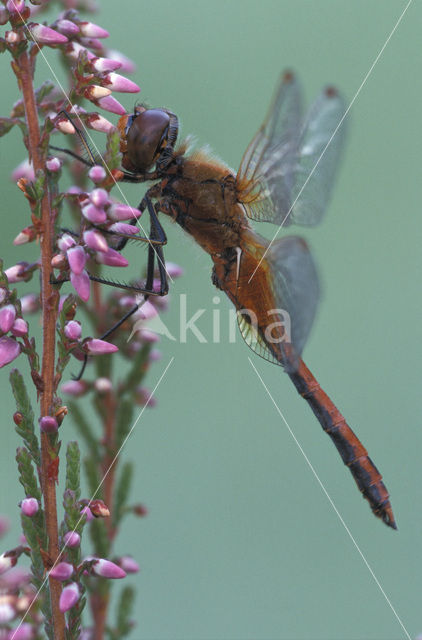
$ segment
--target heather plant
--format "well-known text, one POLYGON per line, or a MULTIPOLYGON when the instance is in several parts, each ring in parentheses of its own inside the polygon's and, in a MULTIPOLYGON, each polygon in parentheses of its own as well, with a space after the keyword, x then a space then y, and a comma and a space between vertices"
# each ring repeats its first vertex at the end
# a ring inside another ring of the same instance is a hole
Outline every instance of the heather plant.
MULTIPOLYGON (((154 344, 159 337, 148 329, 148 321, 166 309, 165 298, 136 299, 129 284, 124 290, 108 286, 104 268, 129 267, 122 250, 126 241, 140 233, 137 221, 140 212, 110 195, 119 177, 120 155, 118 130, 98 109, 121 115, 126 111, 111 92, 139 92, 139 86, 116 71, 133 71, 133 65, 122 53, 108 51, 103 42, 110 34, 78 12, 95 10, 92 1, 2 0, 0 22, 6 29, 0 41, 0 51, 10 57, 20 96, 7 117, 0 117, 0 135, 18 127, 28 157, 12 174, 22 194, 22 211, 28 210, 26 226, 15 229, 16 265, 0 265, 0 367, 10 367, 10 382, 16 403, 13 419, 21 444, 15 452, 19 479, 23 489, 20 510, 23 535, 17 546, 0 555, 0 638, 19 640, 28 638, 83 639, 122 638, 129 634, 134 593, 126 574, 138 572, 138 559, 116 553, 116 539, 126 515, 146 516, 144 505, 128 503, 134 466, 122 450, 139 413, 156 402, 143 383, 151 365, 161 357, 154 344), (89 141, 89 130, 103 133, 104 156, 95 150, 96 165, 88 170, 75 156, 81 154, 79 129, 89 141), (34 71, 40 56, 47 58, 53 77, 34 87, 34 71), (118 595, 116 620, 110 618, 111 585, 116 578, 127 582, 118 595), (25 261, 25 247, 37 241, 40 255, 36 261, 25 261), (38 342, 31 333, 31 316, 41 317, 42 337, 38 342), (65 68, 68 86, 64 89, 53 72, 59 62, 65 68), (43 24, 43 12, 60 5, 61 12, 54 21, 43 24), (100 429, 88 418, 82 403, 90 398, 100 429), (66 425, 72 420, 79 435, 77 443, 66 438, 66 425), (69 362, 77 369, 89 362, 81 379, 71 379, 69 362), (88 494, 81 494, 81 465, 84 469, 88 494), (33 292, 20 293, 21 282, 32 282, 33 292), (107 341, 103 333, 126 316, 107 341), (30 386, 34 386, 39 406, 32 404, 30 386), (65 467, 64 487, 59 482, 59 469, 65 467), (66 146, 74 156, 56 150, 66 146), (140 309, 128 318, 136 303, 140 309)), ((170 277, 182 273, 178 266, 169 266, 170 277)), ((133 271, 131 276, 142 283, 145 273, 133 271)), ((0 523, 1 533, 7 528, 4 518, 0 523)))

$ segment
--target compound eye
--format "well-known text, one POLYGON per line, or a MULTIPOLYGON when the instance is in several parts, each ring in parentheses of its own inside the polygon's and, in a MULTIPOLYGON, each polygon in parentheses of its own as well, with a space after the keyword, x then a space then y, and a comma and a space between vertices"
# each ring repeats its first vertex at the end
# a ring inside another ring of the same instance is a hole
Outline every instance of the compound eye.
POLYGON ((134 118, 127 132, 126 138, 127 146, 127 156, 132 166, 139 172, 145 171, 154 164, 166 140, 170 119, 169 115, 162 110, 152 109, 143 112, 134 118))

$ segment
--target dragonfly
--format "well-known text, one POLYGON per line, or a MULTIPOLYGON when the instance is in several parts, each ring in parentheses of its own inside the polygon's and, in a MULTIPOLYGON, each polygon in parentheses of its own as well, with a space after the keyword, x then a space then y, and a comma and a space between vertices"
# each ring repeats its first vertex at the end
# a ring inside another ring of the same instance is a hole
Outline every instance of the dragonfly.
MULTIPOLYGON (((187 140, 176 147, 179 125, 177 116, 167 109, 136 106, 133 113, 122 116, 118 123, 123 166, 117 178, 128 182, 152 182, 138 208, 140 214, 147 209, 150 217, 150 234, 137 238, 148 243, 148 264, 145 286, 135 289, 145 296, 167 294, 168 286, 163 251, 167 239, 158 214, 165 215, 182 228, 212 259, 212 283, 227 295, 236 308, 240 332, 247 345, 261 357, 278 365, 286 372, 300 395, 307 402, 323 429, 331 439, 373 513, 391 528, 397 529, 387 490, 381 475, 362 444, 341 413, 303 361, 302 352, 313 323, 319 298, 319 288, 317 270, 308 246, 302 236, 286 235, 271 242, 255 231, 250 222, 268 222, 283 228, 291 225, 314 226, 320 222, 329 202, 345 136, 344 126, 338 126, 345 114, 345 104, 337 90, 331 87, 323 89, 307 112, 303 114, 301 86, 294 74, 289 71, 282 74, 266 118, 247 148, 236 173, 203 149, 190 151, 187 140), (153 282, 155 262, 158 266, 161 286, 157 289, 153 282)), ((137 304, 117 325, 137 309, 137 304)), ((90 164, 96 164, 92 152, 90 164)))

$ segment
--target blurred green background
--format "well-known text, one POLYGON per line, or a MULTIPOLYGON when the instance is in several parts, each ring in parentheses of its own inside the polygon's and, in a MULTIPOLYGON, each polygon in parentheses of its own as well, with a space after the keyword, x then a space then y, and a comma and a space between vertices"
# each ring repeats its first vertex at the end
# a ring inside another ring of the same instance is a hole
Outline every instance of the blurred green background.
MULTIPOLYGON (((240 339, 228 345, 225 324, 230 304, 221 299, 222 344, 162 341, 163 359, 152 368, 147 382, 153 387, 172 356, 174 360, 157 392, 158 407, 143 414, 123 455, 136 460, 137 474, 133 500, 145 502, 151 512, 145 520, 127 520, 116 550, 134 554, 142 571, 129 581, 137 583, 136 628, 131 637, 146 640, 398 640, 407 637, 247 360, 251 357, 411 637, 422 631, 421 394, 421 161, 422 56, 420 43, 421 3, 413 2, 351 109, 347 148, 331 205, 321 226, 306 233, 319 265, 324 295, 304 359, 353 426, 383 474, 390 493, 399 529, 395 533, 373 517, 330 441, 282 371, 253 355, 240 339)), ((138 68, 132 78, 142 86, 141 98, 156 106, 167 106, 180 116, 183 135, 194 133, 199 144, 207 143, 234 169, 266 112, 279 71, 287 66, 298 72, 309 102, 326 82, 337 85, 350 102, 406 5, 404 1, 388 0, 274 0, 119 2, 106 1, 93 19, 111 32, 110 44, 136 61, 138 68)), ((187 274, 172 287, 172 309, 164 320, 173 333, 178 334, 179 293, 187 293, 188 312, 207 309, 197 326, 210 338, 214 290, 210 280, 211 261, 177 228, 164 221, 169 237, 166 258, 184 265, 187 274)), ((20 193, 7 176, 24 155, 17 132, 1 140, 3 220, 2 251, 7 266, 26 257, 24 248, 13 248, 10 241, 27 223, 28 210, 20 193)), ((3 425, 0 469, 1 511, 15 522, 3 545, 14 546, 19 531, 17 502, 22 498, 14 462, 13 404, 8 384, 8 370, 1 371, 3 425)), ((6 115, 19 94, 3 55, 1 113, 6 115)), ((140 189, 132 185, 123 187, 130 203, 139 203, 140 189)), ((132 246, 127 253, 133 266, 146 257, 132 246)), ((121 95, 121 102, 131 111, 136 97, 121 95)), ((69 419, 62 437, 75 437, 69 419)), ((40 77, 50 77, 49 69, 39 62, 40 77)), ((48 57, 54 67, 55 53, 47 50, 48 57)))

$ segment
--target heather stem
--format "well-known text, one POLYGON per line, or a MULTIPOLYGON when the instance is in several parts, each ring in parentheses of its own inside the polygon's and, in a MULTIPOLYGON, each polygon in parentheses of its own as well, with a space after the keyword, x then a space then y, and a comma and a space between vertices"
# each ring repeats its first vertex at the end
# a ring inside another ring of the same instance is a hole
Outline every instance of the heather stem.
MULTIPOLYGON (((41 290, 43 333, 42 375, 43 387, 41 393, 41 416, 50 415, 53 408, 55 351, 55 338, 58 294, 53 290, 50 279, 53 239, 54 230, 47 183, 41 205, 42 218, 41 255, 41 290)), ((48 472, 52 460, 48 434, 41 433, 41 477, 48 539, 49 543, 48 553, 50 562, 54 564, 59 554, 56 494, 56 475, 48 472)), ((19 82, 23 95, 28 132, 28 145, 35 172, 44 169, 44 162, 39 150, 40 140, 40 132, 32 78, 33 72, 30 59, 25 50, 19 58, 19 82)), ((55 640, 65 640, 65 624, 64 617, 59 608, 61 586, 59 581, 49 578, 49 582, 55 640)))

